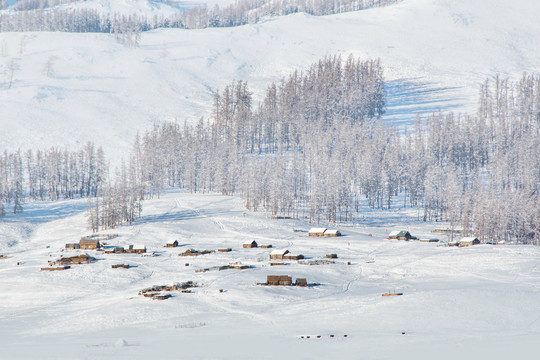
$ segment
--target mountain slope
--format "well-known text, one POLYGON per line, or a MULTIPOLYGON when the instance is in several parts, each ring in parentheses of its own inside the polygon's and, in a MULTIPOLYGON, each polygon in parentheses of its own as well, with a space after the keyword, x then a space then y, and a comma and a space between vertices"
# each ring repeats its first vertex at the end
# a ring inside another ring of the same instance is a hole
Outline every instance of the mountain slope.
POLYGON ((169 29, 143 33, 139 48, 124 47, 107 34, 30 33, 0 33, 0 129, 0 143, 4 149, 57 146, 76 147, 90 139, 104 147, 109 156, 117 159, 126 153, 135 134, 164 119, 193 122, 209 114, 213 92, 234 80, 246 80, 259 99, 268 84, 327 55, 352 54, 365 58, 381 58, 388 82, 389 104, 388 118, 407 125, 417 112, 428 113, 439 108, 474 111, 479 85, 485 78, 498 72, 505 76, 518 77, 523 71, 538 72, 540 67, 540 26, 534 14, 540 13, 540 3, 529 0, 511 2, 495 0, 487 7, 483 1, 447 0, 408 0, 392 6, 318 18, 302 14, 269 19, 262 23, 238 27, 197 30, 169 29))

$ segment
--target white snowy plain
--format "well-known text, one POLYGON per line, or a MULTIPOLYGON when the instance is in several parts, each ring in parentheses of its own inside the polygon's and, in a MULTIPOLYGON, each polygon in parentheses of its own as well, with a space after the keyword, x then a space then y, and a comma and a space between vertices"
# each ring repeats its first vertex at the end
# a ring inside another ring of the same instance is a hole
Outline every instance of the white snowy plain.
POLYGON ((174 191, 144 203, 144 216, 133 224, 105 232, 120 235, 106 242, 110 245, 143 244, 158 256, 150 257, 133 254, 107 254, 97 251, 63 251, 64 245, 89 234, 83 211, 86 201, 67 201, 28 204, 24 213, 16 217, 10 214, 0 223, 0 253, 10 257, 0 260, 0 326, 2 359, 138 359, 146 358, 185 359, 210 359, 333 358, 376 359, 481 358, 486 359, 531 358, 535 351, 540 329, 540 247, 479 245, 467 248, 456 248, 415 241, 383 240, 391 230, 406 228, 419 237, 433 237, 430 231, 441 224, 427 224, 417 220, 417 211, 399 208, 389 212, 364 210, 365 218, 356 225, 336 225, 345 236, 336 238, 310 238, 306 231, 313 225, 301 220, 276 220, 263 213, 247 213, 240 198, 211 194, 191 194, 181 191, 174 191), (334 264, 303 265, 291 260, 283 266, 269 266, 269 252, 282 248, 312 259, 320 259, 330 252, 338 254, 334 264), (169 285, 190 280, 200 285, 192 293, 172 292, 173 297, 162 302, 138 295, 138 291, 153 285, 169 285), (97 258, 96 263, 72 266, 69 270, 52 272, 39 270, 51 260, 84 252, 97 258), (289 275, 302 278, 317 286, 301 287, 260 286, 268 275, 289 275), (215 250, 219 248, 232 248, 231 252, 188 257, 177 256, 188 248, 215 250), (232 260, 251 265, 250 269, 195 272, 199 269, 228 264, 232 260), (246 249, 241 246, 247 239, 274 246, 269 249, 246 249), (164 248, 167 242, 176 238, 181 245, 176 248, 164 248), (113 264, 130 264, 130 269, 112 269, 113 264), (380 296, 389 291, 403 292, 402 296, 380 296))

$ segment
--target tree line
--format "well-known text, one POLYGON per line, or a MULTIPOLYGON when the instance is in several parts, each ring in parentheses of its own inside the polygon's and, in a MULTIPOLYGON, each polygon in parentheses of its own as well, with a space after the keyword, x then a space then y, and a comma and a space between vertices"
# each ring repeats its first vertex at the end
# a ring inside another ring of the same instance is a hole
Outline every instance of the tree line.
POLYGON ((45 151, 37 150, 20 151, 9 153, 6 150, 0 158, 0 209, 3 214, 6 208, 12 208, 14 213, 22 211, 24 203, 30 201, 39 201, 93 197, 101 193, 101 189, 108 173, 108 167, 103 150, 100 148, 96 149, 94 144, 90 142, 80 151, 71 152, 53 147, 45 151))
POLYGON ((147 132, 137 146, 143 159, 141 172, 155 191, 172 186, 183 187, 194 192, 216 191, 226 195, 239 195, 245 198, 245 208, 304 218, 311 222, 332 222, 361 221, 363 203, 375 208, 414 207, 419 209, 419 219, 426 221, 449 221, 452 227, 462 229, 464 233, 478 236, 482 241, 509 240, 538 244, 540 237, 540 130, 540 78, 528 74, 515 83, 496 77, 482 85, 478 115, 463 115, 436 113, 424 118, 417 116, 414 129, 402 130, 382 121, 384 106, 382 68, 378 62, 333 57, 321 60, 304 72, 296 72, 279 83, 270 85, 263 100, 255 108, 246 82, 234 82, 215 95, 211 120, 202 119, 194 126, 166 123, 147 132))
MULTIPOLYGON (((193 7, 168 16, 158 15, 150 17, 145 15, 133 14, 103 13, 93 9, 63 9, 53 7, 59 4, 74 2, 69 0, 23 0, 12 6, 13 11, 0 13, 0 32, 47 31, 76 32, 94 32, 114 34, 118 39, 130 45, 137 45, 141 32, 162 28, 201 29, 211 27, 230 27, 259 22, 263 17, 285 15, 293 13, 303 12, 314 15, 327 15, 389 5, 402 0, 339 0, 335 1, 321 0, 239 0, 229 5, 222 7, 216 6, 209 8, 205 5, 193 7)), ((0 6, 8 4, 0 2, 0 6)))
POLYGON ((116 171, 114 177, 109 175, 109 164, 101 147, 96 148, 92 142, 88 142, 80 151, 63 150, 53 147, 45 151, 39 150, 18 151, 9 153, 5 151, 0 157, 0 216, 4 216, 8 210, 16 214, 22 212, 26 203, 36 201, 55 201, 65 199, 89 199, 89 227, 94 231, 101 229, 113 228, 117 225, 126 222, 130 223, 137 217, 141 215, 143 194, 139 189, 140 183, 133 177, 133 173, 128 173, 125 165, 116 171))
POLYGON ((165 122, 136 137, 127 163, 110 176, 102 156, 90 145, 76 153, 53 150, 42 153, 5 153, 0 159, 0 205, 20 212, 25 201, 81 197, 89 197, 89 225, 95 231, 131 221, 141 213, 143 199, 159 195, 166 188, 179 187, 194 192, 215 192, 243 197, 247 209, 291 216, 314 222, 361 222, 363 206, 381 209, 411 207, 418 209, 419 221, 449 221, 452 228, 461 228, 465 234, 477 235, 482 241, 509 240, 540 244, 540 77, 526 74, 516 83, 497 76, 481 85, 478 113, 474 114, 435 113, 423 118, 417 115, 414 126, 402 130, 382 120, 385 104, 383 69, 379 62, 334 56, 324 58, 303 71, 297 71, 268 87, 264 98, 256 105, 246 82, 237 80, 214 94, 211 118, 201 118, 195 125, 165 122))

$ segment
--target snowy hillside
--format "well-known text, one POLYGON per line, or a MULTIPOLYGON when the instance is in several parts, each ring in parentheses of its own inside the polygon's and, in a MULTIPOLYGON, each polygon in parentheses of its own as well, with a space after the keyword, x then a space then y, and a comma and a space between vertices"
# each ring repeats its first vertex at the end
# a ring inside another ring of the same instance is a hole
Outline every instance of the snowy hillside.
MULTIPOLYGON (((9 10, 31 9, 44 7, 46 9, 79 9, 83 8, 90 9, 95 9, 103 13, 114 13, 131 15, 134 14, 155 14, 166 15, 174 13, 182 9, 188 8, 197 5, 207 3, 203 1, 163 0, 70 0, 48 1, 37 2, 27 1, 22 1, 18 2, 13 0, 7 0, 8 5, 12 6, 9 10), (25 3, 29 3, 27 6, 25 3)), ((227 3, 229 0, 218 0, 214 2, 209 2, 210 4, 217 3, 227 3)))
POLYGON ((340 238, 314 238, 306 236, 311 224, 300 221, 271 219, 260 213, 245 213, 242 202, 234 197, 171 192, 162 198, 145 202, 145 215, 131 226, 123 226, 109 232, 120 236, 106 241, 109 247, 142 244, 159 256, 147 257, 135 254, 107 254, 96 251, 63 250, 64 246, 88 234, 82 209, 84 202, 33 203, 16 219, 10 214, 0 224, 0 253, 8 257, 0 259, 0 332, 2 336, 2 355, 7 359, 137 359, 150 358, 229 359, 270 359, 277 353, 284 359, 345 358, 374 359, 487 358, 491 359, 528 358, 534 353, 540 331, 540 248, 531 246, 480 245, 467 248, 454 248, 416 241, 383 240, 391 230, 406 228, 418 237, 432 237, 431 231, 435 226, 416 221, 416 211, 371 212, 365 208, 366 217, 360 225, 338 226, 344 236, 340 238), (198 285, 190 294, 172 290, 172 298, 160 302, 137 294, 140 290, 156 285, 169 285, 193 280, 198 285), (331 264, 307 265, 291 260, 280 266, 270 266, 269 255, 273 249, 286 249, 311 261, 324 259, 327 253, 338 254, 331 264), (75 265, 65 271, 40 271, 49 261, 86 252, 99 260, 94 264, 75 265), (266 282, 267 275, 290 275, 293 279, 304 278, 312 285, 306 288, 256 285, 266 282), (250 269, 197 272, 202 269, 225 265, 233 261, 248 265, 250 269), (177 256, 188 249, 213 250, 231 247, 231 252, 219 252, 193 257, 177 256), (271 249, 241 247, 246 240, 273 245, 271 249), (177 239, 180 247, 164 248, 166 242, 177 239), (114 264, 129 264, 129 269, 112 269, 114 264), (389 292, 402 292, 402 296, 380 296, 389 292))
POLYGON ((425 113, 439 110, 474 111, 480 82, 498 72, 515 78, 524 72, 539 72, 540 25, 535 17, 540 11, 540 3, 529 0, 509 1, 495 0, 487 8, 484 1, 408 0, 393 6, 318 18, 302 14, 268 19, 262 23, 232 28, 193 30, 158 30, 143 34, 139 48, 130 48, 117 43, 112 36, 101 34, 34 33, 0 33, 0 40, 0 143, 3 149, 58 146, 78 147, 89 139, 104 147, 108 156, 117 159, 126 153, 135 134, 164 119, 193 122, 210 113, 212 93, 234 80, 247 80, 252 91, 261 98, 269 82, 278 80, 292 71, 302 69, 325 55, 352 54, 365 58, 381 58, 385 70, 389 99, 387 119, 408 123, 417 112, 425 113))

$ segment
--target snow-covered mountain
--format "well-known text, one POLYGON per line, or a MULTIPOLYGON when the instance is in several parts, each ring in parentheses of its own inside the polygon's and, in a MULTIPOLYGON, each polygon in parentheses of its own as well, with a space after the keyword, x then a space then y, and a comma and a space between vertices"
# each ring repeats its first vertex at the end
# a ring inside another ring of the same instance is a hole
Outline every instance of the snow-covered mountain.
MULTIPOLYGON (((389 102, 388 117, 406 121, 414 117, 414 112, 431 112, 440 107, 444 110, 475 110, 479 84, 487 77, 500 73, 504 76, 516 77, 525 72, 538 72, 540 65, 540 24, 535 16, 540 12, 540 3, 530 0, 509 1, 493 0, 488 7, 484 1, 430 0, 406 0, 396 5, 331 16, 317 17, 300 14, 268 19, 261 23, 231 28, 213 28, 198 30, 164 29, 143 33, 139 48, 131 48, 120 44, 107 34, 39 33, 0 33, 0 144, 7 149, 56 146, 76 147, 90 139, 103 146, 111 157, 123 154, 137 131, 143 131, 160 120, 196 121, 202 116, 208 116, 213 92, 234 80, 246 80, 255 94, 261 96, 270 82, 278 80, 293 70, 300 70, 323 56, 333 54, 352 54, 365 58, 381 58, 388 83, 389 102)), ((136 5, 137 10, 145 8, 149 1, 93 1, 88 4, 108 6, 136 5)))

